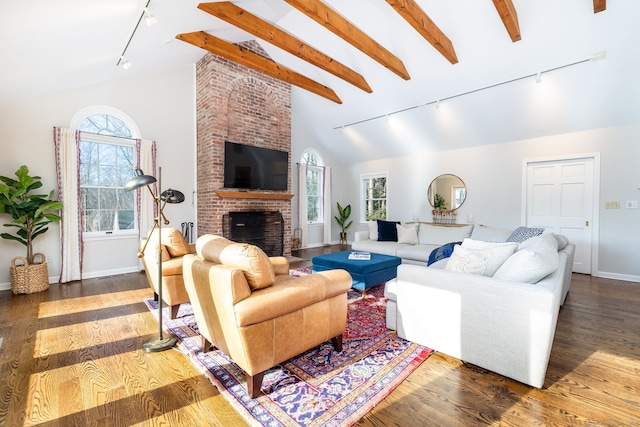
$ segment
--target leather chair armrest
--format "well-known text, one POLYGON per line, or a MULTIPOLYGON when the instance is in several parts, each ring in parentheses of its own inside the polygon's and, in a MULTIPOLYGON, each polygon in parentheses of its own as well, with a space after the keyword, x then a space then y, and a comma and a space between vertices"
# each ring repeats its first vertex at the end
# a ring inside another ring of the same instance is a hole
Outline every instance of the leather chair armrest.
POLYGON ((288 275, 290 266, 288 261, 285 257, 281 256, 275 257, 268 257, 273 267, 275 275, 288 275))

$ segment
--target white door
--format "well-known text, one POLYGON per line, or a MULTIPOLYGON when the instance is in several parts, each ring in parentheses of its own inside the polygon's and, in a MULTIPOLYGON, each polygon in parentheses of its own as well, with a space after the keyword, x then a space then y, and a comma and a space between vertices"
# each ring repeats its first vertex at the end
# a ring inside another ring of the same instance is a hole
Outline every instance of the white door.
POLYGON ((593 224, 594 158, 581 158, 580 159, 533 162, 527 164, 526 199, 526 225, 532 227, 543 227, 556 233, 565 235, 576 247, 573 269, 576 273, 591 274, 591 269, 593 230, 593 224))

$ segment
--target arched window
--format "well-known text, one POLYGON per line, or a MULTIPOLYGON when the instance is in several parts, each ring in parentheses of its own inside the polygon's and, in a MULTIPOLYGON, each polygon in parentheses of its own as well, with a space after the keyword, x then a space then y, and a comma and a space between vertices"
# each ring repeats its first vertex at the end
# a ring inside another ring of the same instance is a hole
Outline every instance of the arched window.
POLYGON ((306 186, 307 202, 307 220, 309 224, 322 223, 324 218, 323 209, 323 196, 324 174, 324 170, 322 158, 315 150, 309 149, 304 152, 301 157, 301 163, 308 164, 306 186))
POLYGON ((91 107, 76 114, 72 122, 81 133, 80 148, 80 186, 84 233, 91 235, 99 235, 128 234, 136 231, 135 192, 124 192, 124 185, 133 175, 136 163, 135 152, 135 137, 139 137, 139 132, 133 121, 124 114, 108 107, 91 107))

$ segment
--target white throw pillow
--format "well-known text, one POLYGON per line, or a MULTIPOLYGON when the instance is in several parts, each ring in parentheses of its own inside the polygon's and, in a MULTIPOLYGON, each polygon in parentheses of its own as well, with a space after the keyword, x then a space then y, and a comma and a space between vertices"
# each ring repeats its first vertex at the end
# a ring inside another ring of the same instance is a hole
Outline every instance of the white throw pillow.
POLYGON ((369 239, 375 241, 379 240, 378 239, 378 226, 377 221, 368 221, 369 229, 369 239))
POLYGON ((471 250, 481 250, 505 246, 509 247, 513 247, 514 252, 518 247, 518 243, 512 242, 494 242, 478 240, 473 239, 469 238, 465 238, 462 242, 462 247, 471 250))
POLYGON ((418 243, 417 229, 415 225, 403 226, 397 223, 396 226, 398 237, 398 243, 401 243, 414 245, 418 243))
POLYGON ((544 234, 526 240, 520 244, 518 251, 506 260, 502 266, 497 270, 493 277, 497 279, 526 283, 536 283, 556 270, 559 265, 558 244, 556 238, 551 234, 544 234))
POLYGON ((513 244, 508 245, 502 245, 474 250, 466 248, 457 244, 445 267, 445 270, 457 272, 487 276, 493 276, 498 269, 513 253, 518 245, 513 244))

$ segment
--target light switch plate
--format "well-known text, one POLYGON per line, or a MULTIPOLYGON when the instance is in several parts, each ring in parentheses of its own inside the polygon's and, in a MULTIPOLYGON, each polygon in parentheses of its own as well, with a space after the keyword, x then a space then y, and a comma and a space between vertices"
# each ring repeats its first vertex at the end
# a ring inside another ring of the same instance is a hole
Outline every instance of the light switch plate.
POLYGON ((613 202, 605 202, 605 209, 620 209, 620 202, 616 201, 611 201, 613 202))
POLYGON ((638 208, 638 202, 634 200, 635 201, 627 201, 626 203, 626 207, 629 209, 634 209, 638 208))

